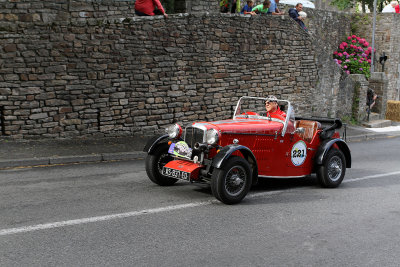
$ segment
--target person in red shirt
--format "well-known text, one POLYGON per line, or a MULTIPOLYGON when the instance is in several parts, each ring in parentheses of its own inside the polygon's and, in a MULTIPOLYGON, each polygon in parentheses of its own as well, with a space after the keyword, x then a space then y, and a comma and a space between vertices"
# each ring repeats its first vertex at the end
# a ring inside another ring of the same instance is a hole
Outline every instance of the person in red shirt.
POLYGON ((268 117, 274 117, 275 114, 279 116, 275 116, 275 117, 279 117, 280 116, 284 118, 286 118, 286 113, 282 111, 279 107, 277 100, 278 99, 274 96, 268 96, 268 98, 265 103, 266 107, 267 114, 265 115, 268 117))
POLYGON ((168 18, 168 16, 165 11, 159 0, 136 0, 134 8, 135 8, 135 14, 139 16, 153 16, 155 15, 154 11, 156 7, 164 16, 166 18, 168 18))
POLYGON ((398 3, 395 7, 395 11, 396 13, 400 13, 400 6, 398 3))

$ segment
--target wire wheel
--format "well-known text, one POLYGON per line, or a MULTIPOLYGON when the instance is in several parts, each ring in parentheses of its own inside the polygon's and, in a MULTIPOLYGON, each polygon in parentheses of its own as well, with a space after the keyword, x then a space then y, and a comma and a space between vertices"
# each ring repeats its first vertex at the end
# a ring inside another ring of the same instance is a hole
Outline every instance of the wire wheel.
POLYGON ((339 180, 341 176, 343 167, 343 163, 340 157, 336 156, 333 156, 330 160, 328 164, 328 168, 327 170, 329 178, 332 182, 335 182, 339 180))
POLYGON ((217 199, 226 204, 235 204, 240 202, 247 194, 251 186, 252 181, 251 179, 252 175, 252 171, 248 162, 243 158, 236 156, 231 156, 225 163, 222 168, 218 169, 214 169, 211 179, 211 189, 213 194, 217 199))
POLYGON ((335 149, 330 149, 327 154, 322 165, 317 166, 317 178, 321 186, 325 187, 332 188, 336 187, 340 185, 344 177, 346 169, 346 160, 341 150, 335 149))
POLYGON ((245 170, 242 166, 233 166, 227 173, 225 179, 225 189, 229 195, 233 196, 237 196, 244 190, 246 181, 248 179, 247 174, 245 170))

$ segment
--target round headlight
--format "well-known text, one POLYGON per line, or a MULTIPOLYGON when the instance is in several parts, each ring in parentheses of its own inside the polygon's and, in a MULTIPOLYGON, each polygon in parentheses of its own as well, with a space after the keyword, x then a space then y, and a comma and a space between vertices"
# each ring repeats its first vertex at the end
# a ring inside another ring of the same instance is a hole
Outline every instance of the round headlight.
POLYGON ((207 129, 206 136, 206 142, 210 145, 212 145, 217 144, 217 143, 219 139, 218 131, 214 129, 209 129, 208 131, 207 129))
POLYGON ((166 133, 170 136, 168 137, 175 139, 173 138, 178 138, 180 137, 182 133, 182 129, 180 125, 176 124, 172 125, 166 128, 166 133))

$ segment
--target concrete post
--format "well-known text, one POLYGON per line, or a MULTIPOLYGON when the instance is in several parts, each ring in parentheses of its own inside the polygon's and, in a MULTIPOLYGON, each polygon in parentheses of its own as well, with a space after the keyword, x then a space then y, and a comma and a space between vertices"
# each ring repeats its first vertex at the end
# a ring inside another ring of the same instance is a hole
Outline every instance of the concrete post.
POLYGON ((352 112, 352 116, 358 121, 362 121, 366 120, 367 115, 366 110, 366 102, 368 86, 368 82, 363 74, 350 74, 351 78, 354 83, 354 92, 353 97, 352 112))
POLYGON ((388 98, 388 80, 385 73, 381 72, 372 72, 369 81, 369 88, 373 89, 374 91, 378 96, 378 97, 374 106, 371 111, 379 114, 379 118, 382 119, 385 117, 386 111, 386 106, 388 98))

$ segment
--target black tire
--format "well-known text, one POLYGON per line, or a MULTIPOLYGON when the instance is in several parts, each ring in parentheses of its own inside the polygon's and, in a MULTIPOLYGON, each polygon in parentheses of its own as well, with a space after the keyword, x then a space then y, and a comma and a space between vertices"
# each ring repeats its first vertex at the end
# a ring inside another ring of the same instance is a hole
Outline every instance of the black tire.
POLYGON ((227 162, 221 169, 214 169, 211 180, 211 189, 213 194, 217 199, 226 204, 235 204, 240 202, 247 194, 251 186, 252 180, 252 172, 250 166, 247 161, 242 158, 237 156, 232 156, 227 162))
POLYGON ((335 149, 331 149, 326 156, 322 165, 317 167, 317 177, 318 181, 322 187, 330 188, 334 188, 339 186, 343 180, 345 175, 346 167, 346 160, 341 150, 335 149))
POLYGON ((152 153, 147 155, 145 162, 145 167, 147 174, 151 181, 161 186, 169 186, 174 184, 179 180, 172 178, 162 175, 162 168, 170 161, 174 159, 168 152, 169 147, 166 143, 158 146, 152 153))

